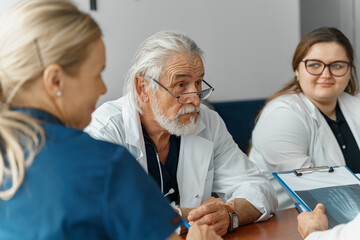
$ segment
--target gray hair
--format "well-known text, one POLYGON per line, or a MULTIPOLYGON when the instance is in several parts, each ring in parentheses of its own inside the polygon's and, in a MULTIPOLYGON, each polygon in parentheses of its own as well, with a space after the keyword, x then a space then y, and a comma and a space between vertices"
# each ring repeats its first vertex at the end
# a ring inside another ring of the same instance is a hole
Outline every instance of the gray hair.
MULTIPOLYGON (((182 53, 186 53, 203 57, 203 52, 194 41, 184 34, 172 31, 163 31, 156 33, 148 38, 140 44, 135 55, 131 66, 127 74, 124 90, 124 95, 129 95, 130 102, 141 114, 142 112, 140 106, 141 102, 136 89, 136 76, 150 77, 158 80, 161 75, 163 66, 166 60, 175 52, 182 53)), ((156 91, 158 87, 153 81, 149 81, 149 79, 145 78, 149 82, 152 89, 156 91)))

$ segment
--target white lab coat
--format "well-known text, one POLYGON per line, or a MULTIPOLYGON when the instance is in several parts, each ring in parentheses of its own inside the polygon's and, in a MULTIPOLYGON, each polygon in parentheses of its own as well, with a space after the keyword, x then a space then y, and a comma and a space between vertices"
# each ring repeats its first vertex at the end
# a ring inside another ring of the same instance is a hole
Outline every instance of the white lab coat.
POLYGON ((340 224, 329 230, 323 231, 314 232, 308 235, 308 237, 304 239, 307 240, 352 240, 359 239, 360 233, 360 214, 358 214, 353 220, 346 224, 340 224))
MULTIPOLYGON (((302 94, 289 94, 281 96, 271 101, 264 109, 256 125, 252 134, 252 148, 249 157, 270 180, 276 191, 279 202, 279 209, 294 207, 293 201, 271 174, 274 172, 286 171, 301 168, 319 166, 324 166, 345 165, 345 160, 337 141, 333 133, 325 119, 320 112, 310 100, 302 94)), ((358 144, 360 143, 360 100, 359 96, 353 96, 343 92, 338 98, 340 108, 358 144)))
MULTIPOLYGON (((201 104, 200 111, 199 124, 195 133, 181 138, 177 177, 181 207, 192 208, 199 206, 203 201, 211 196, 212 192, 216 193, 226 202, 235 198, 245 198, 263 214, 257 221, 268 219, 277 207, 277 199, 273 188, 265 176, 261 174, 256 166, 248 160, 246 155, 239 149, 228 132, 224 123, 217 113, 201 104)), ((127 95, 117 100, 108 102, 99 107, 92 115, 92 123, 84 130, 95 138, 110 141, 125 146, 137 160, 143 168, 147 171, 146 153, 139 114, 129 102, 127 95)))

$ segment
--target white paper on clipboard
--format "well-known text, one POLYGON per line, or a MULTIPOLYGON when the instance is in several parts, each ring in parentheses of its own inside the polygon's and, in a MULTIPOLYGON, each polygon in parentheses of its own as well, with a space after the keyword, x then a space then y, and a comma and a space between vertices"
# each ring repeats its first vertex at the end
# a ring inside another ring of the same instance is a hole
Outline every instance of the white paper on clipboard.
POLYGON ((329 220, 329 228, 333 227, 341 223, 345 223, 351 221, 360 211, 360 179, 345 166, 339 166, 337 167, 331 167, 335 170, 332 172, 320 171, 308 171, 308 173, 296 176, 293 171, 274 173, 272 174, 277 180, 288 192, 295 200, 299 204, 295 204, 299 210, 312 211, 318 202, 324 203, 326 210, 326 214, 329 220))

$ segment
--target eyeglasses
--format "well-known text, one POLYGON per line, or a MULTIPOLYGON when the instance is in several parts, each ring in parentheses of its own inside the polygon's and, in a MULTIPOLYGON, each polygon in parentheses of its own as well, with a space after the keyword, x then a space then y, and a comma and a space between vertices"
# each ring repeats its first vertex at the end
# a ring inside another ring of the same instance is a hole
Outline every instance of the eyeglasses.
POLYGON ((156 82, 159 85, 174 97, 178 99, 178 103, 183 104, 187 104, 192 102, 195 100, 196 96, 199 96, 200 100, 204 100, 208 98, 214 90, 214 88, 204 80, 202 80, 209 88, 206 89, 199 92, 192 92, 182 93, 177 96, 171 92, 164 86, 161 83, 154 79, 150 77, 146 77, 156 82))
POLYGON ((310 59, 300 61, 305 63, 305 67, 307 71, 309 74, 317 76, 322 74, 325 68, 328 67, 331 74, 332 75, 338 77, 344 76, 347 72, 350 66, 349 62, 343 61, 337 61, 327 64, 319 60, 317 60, 310 59))

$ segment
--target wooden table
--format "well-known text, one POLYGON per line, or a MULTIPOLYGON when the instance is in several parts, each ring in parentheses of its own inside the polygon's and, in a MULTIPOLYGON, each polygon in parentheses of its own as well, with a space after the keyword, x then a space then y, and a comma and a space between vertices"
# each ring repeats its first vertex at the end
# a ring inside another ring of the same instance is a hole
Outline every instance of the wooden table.
POLYGON ((261 240, 270 240, 274 239, 279 240, 302 240, 301 236, 297 230, 297 218, 298 212, 295 208, 291 208, 293 209, 281 210, 276 212, 273 217, 268 220, 264 222, 255 223, 246 225, 241 227, 235 231, 230 233, 226 234, 223 238, 227 240, 238 240, 243 239, 250 240, 254 239, 261 240))
MULTIPOLYGON (((297 230, 297 219, 298 211, 294 208, 290 209, 282 210, 276 212, 273 217, 268 220, 264 222, 254 223, 242 226, 234 232, 228 233, 224 236, 224 240, 254 240, 252 239, 261 240, 302 240, 301 236, 297 230)), ((185 239, 185 235, 181 235, 185 239)))

